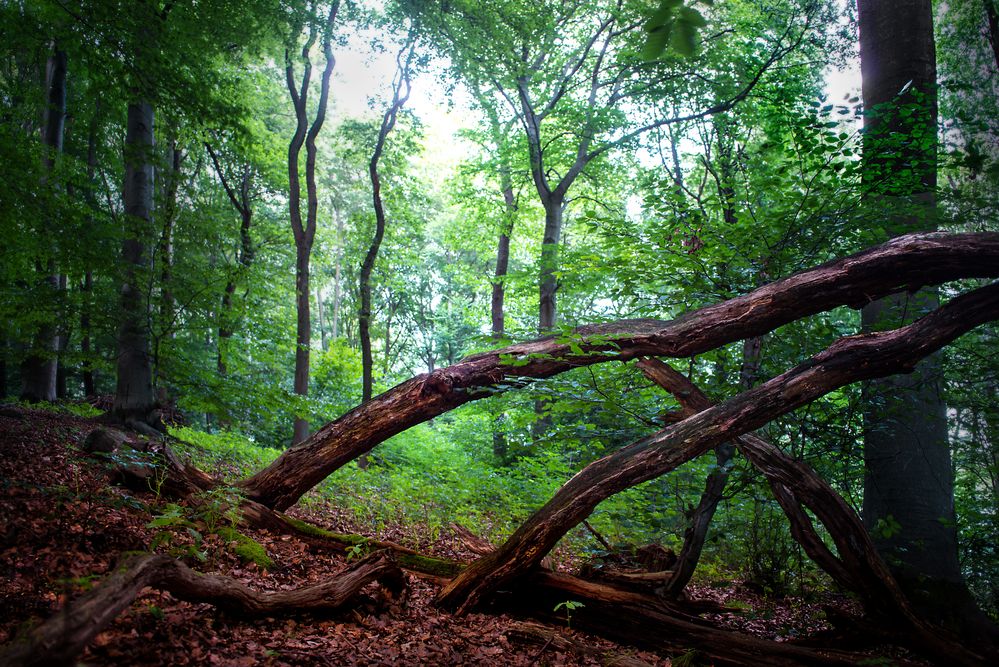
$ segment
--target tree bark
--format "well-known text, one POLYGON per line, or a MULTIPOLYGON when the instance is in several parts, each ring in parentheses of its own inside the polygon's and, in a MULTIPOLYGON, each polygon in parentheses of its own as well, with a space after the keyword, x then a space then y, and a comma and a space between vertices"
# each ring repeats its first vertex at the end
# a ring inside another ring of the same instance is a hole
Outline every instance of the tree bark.
POLYGON ((563 535, 587 517, 600 502, 625 489, 661 475, 725 441, 756 428, 841 386, 870 378, 911 371, 917 361, 931 354, 977 325, 999 318, 999 282, 958 297, 907 327, 891 331, 844 338, 797 367, 761 385, 628 446, 593 463, 569 480, 543 508, 528 519, 498 550, 472 564, 446 587, 437 598, 441 606, 464 613, 474 608, 498 588, 533 569, 563 535))
POLYGON ((240 483, 248 497, 274 509, 286 509, 325 477, 393 435, 471 401, 519 385, 532 378, 547 378, 577 367, 609 361, 624 361, 643 356, 689 357, 733 341, 760 335, 797 319, 842 305, 861 306, 872 298, 918 286, 969 277, 999 277, 999 233, 910 235, 769 284, 748 294, 688 313, 675 321, 628 320, 578 328, 575 334, 580 353, 550 337, 473 355, 448 368, 411 378, 323 427, 307 441, 284 452, 271 465, 240 483))
MULTIPOLYGON (((50 306, 52 312, 44 317, 44 322, 35 331, 31 345, 31 350, 21 363, 21 399, 29 401, 54 401, 57 396, 57 375, 59 340, 55 311, 61 284, 54 260, 48 259, 36 263, 38 272, 44 275, 37 281, 41 292, 37 304, 50 306)), ((66 51, 56 46, 48 61, 46 71, 46 105, 43 116, 42 140, 45 147, 45 174, 42 186, 54 191, 56 187, 53 173, 58 155, 63 152, 63 145, 66 110, 66 85, 68 60, 66 51)), ((59 220, 49 220, 50 240, 58 239, 59 220)))

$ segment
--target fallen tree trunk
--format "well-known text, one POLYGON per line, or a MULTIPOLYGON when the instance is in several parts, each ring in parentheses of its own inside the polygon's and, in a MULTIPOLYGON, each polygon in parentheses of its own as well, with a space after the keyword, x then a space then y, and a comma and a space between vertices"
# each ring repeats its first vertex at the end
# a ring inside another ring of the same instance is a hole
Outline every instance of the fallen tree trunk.
POLYGON ((688 313, 677 320, 628 320, 579 328, 569 338, 549 337, 471 356, 445 369, 412 378, 329 423, 300 444, 291 447, 266 468, 239 483, 248 498, 269 507, 283 511, 332 472, 392 436, 461 405, 531 379, 549 377, 580 366, 615 360, 624 361, 643 356, 689 357, 733 341, 758 336, 797 319, 843 305, 858 307, 888 294, 962 278, 999 277, 999 233, 949 234, 936 233, 901 236, 875 248, 781 279, 740 297, 688 313))
POLYGON ((405 588, 404 576, 387 552, 378 552, 357 563, 351 570, 328 582, 295 590, 267 592, 256 591, 232 578, 195 572, 179 561, 162 554, 145 554, 126 558, 106 580, 77 600, 70 602, 59 612, 21 640, 16 640, 0 653, 0 664, 10 667, 37 665, 74 664, 74 659, 96 635, 132 604, 144 588, 151 587, 166 591, 182 601, 208 603, 236 614, 254 616, 270 614, 336 610, 353 601, 364 586, 376 579, 395 597, 405 588))
POLYGON ((548 649, 572 654, 584 658, 594 660, 607 667, 654 667, 651 663, 627 654, 598 648, 581 640, 566 636, 542 624, 534 622, 521 622, 508 629, 505 634, 509 640, 525 644, 539 645, 541 648, 535 657, 536 661, 548 649))
POLYGON ((897 330, 853 336, 838 340, 826 350, 780 376, 639 441, 593 463, 569 480, 543 508, 525 522, 497 551, 478 560, 457 576, 438 598, 439 605, 462 612, 472 609, 497 589, 533 569, 563 535, 589 515, 599 502, 622 490, 658 476, 728 440, 759 427, 776 417, 849 383, 911 370, 922 357, 934 352, 977 325, 999 318, 999 284, 993 284, 956 298, 912 324, 897 330))
POLYGON ((780 667, 810 665, 844 666, 861 664, 875 656, 835 648, 799 646, 788 642, 777 642, 717 627, 684 611, 685 606, 649 595, 553 573, 535 572, 517 581, 509 593, 495 598, 500 609, 522 613, 553 623, 565 623, 565 612, 553 610, 559 603, 568 600, 580 603, 572 612, 571 623, 573 627, 625 644, 676 655, 694 651, 712 665, 768 665, 780 667))
MULTIPOLYGON (((920 647, 932 655, 952 657, 957 645, 957 637, 918 616, 877 551, 860 518, 838 493, 807 464, 793 459, 771 443, 753 434, 744 434, 736 439, 736 444, 752 465, 763 473, 790 522, 792 534, 809 556, 841 586, 858 594, 868 614, 891 629, 906 635, 906 644, 920 647), (825 527, 836 546, 838 556, 832 552, 818 534, 803 507, 810 509, 825 527)), ((695 414, 715 405, 702 391, 681 374, 659 360, 647 359, 639 362, 647 376, 675 396, 687 414, 695 414)), ((968 638, 979 643, 986 639, 982 636, 968 638)), ((992 650, 988 645, 975 647, 983 651, 992 650)))

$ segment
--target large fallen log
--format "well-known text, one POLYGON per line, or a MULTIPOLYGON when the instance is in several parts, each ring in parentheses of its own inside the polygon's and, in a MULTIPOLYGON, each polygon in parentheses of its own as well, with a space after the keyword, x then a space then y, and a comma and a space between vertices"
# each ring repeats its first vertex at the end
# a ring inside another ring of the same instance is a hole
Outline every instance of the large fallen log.
MULTIPOLYGON (((469 566, 443 590, 437 600, 442 607, 462 612, 472 609, 495 591, 533 569, 561 537, 587 517, 600 502, 615 493, 665 473, 725 441, 748 432, 841 386, 865 379, 910 371, 918 361, 979 324, 999 318, 999 284, 993 284, 956 298, 908 326, 896 330, 852 336, 838 340, 826 350, 789 371, 731 399, 696 414, 593 463, 569 480, 543 508, 528 519, 500 548, 469 566)), ((954 663, 981 664, 980 657, 957 655, 955 650, 954 663)))
POLYGON ((179 561, 162 554, 145 554, 126 557, 101 584, 66 606, 23 638, 14 641, 0 652, 0 664, 10 667, 41 665, 74 664, 74 659, 97 634, 133 603, 144 588, 151 587, 166 591, 182 601, 208 603, 235 614, 251 616, 337 610, 354 601, 362 588, 376 579, 395 597, 405 588, 405 581, 400 570, 387 552, 378 552, 359 562, 349 571, 328 582, 295 590, 267 592, 256 591, 229 577, 195 572, 179 561))
POLYGON ((468 357, 450 367, 413 378, 376 397, 316 431, 309 439, 285 451, 271 465, 239 483, 249 499, 282 511, 334 471, 394 435, 466 403, 533 379, 550 377, 576 367, 614 360, 624 361, 643 356, 689 357, 734 341, 760 335, 798 319, 843 305, 857 308, 884 295, 963 278, 999 277, 999 233, 957 234, 934 233, 902 236, 874 248, 785 278, 728 301, 696 310, 672 321, 646 319, 622 321, 583 327, 567 337, 549 337, 468 357))

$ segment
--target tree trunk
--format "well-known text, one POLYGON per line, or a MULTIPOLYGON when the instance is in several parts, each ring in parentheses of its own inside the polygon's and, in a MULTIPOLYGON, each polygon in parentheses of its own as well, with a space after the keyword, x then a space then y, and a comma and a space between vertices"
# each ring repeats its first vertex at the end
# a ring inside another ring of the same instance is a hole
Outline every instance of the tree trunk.
POLYGON ((344 223, 339 211, 336 207, 332 207, 336 221, 336 249, 333 303, 331 322, 331 335, 334 340, 340 337, 340 324, 342 293, 342 270, 344 247, 344 223))
MULTIPOLYGON (((57 389, 57 367, 59 339, 56 323, 55 309, 59 292, 59 277, 53 260, 47 259, 44 264, 37 262, 37 270, 45 276, 39 279, 40 294, 37 304, 49 306, 52 310, 34 333, 31 351, 21 363, 21 399, 29 401, 52 401, 56 399, 57 389)), ((58 155, 62 153, 66 110, 67 53, 56 46, 53 54, 49 57, 46 70, 47 98, 44 112, 42 140, 46 147, 45 158, 46 174, 42 185, 55 191, 56 185, 53 173, 58 155)), ((49 220, 49 229, 53 239, 58 238, 59 221, 49 220)))
POLYGON ((745 295, 688 313, 674 321, 628 320, 578 328, 578 352, 550 337, 473 355, 450 367, 412 378, 321 428, 307 443, 288 449, 268 467, 240 483, 249 498, 276 509, 286 509, 327 476, 391 436, 466 403, 524 383, 531 378, 547 378, 577 367, 609 361, 624 361, 643 356, 690 357, 734 341, 763 334, 789 322, 842 305, 858 306, 889 293, 964 277, 999 277, 999 233, 910 235, 769 284, 745 295))
MULTIPOLYGON (((960 596, 964 606, 970 601, 958 562, 952 474, 945 408, 941 394, 942 360, 937 355, 926 360, 910 375, 871 382, 864 391, 865 485, 863 515, 878 547, 915 603, 942 620, 956 609, 951 597, 960 596)), ((865 182, 873 191, 877 202, 890 208, 885 231, 890 235, 935 229, 936 145, 936 71, 931 0, 908 0, 890 5, 870 0, 859 0, 858 9, 865 118, 864 152, 865 182)), ((862 310, 862 323, 865 331, 899 326, 933 309, 939 301, 935 288, 911 294, 902 294, 871 303, 862 310)))
POLYGON ((386 219, 381 194, 381 184, 378 167, 388 136, 396 124, 398 114, 408 99, 411 91, 410 78, 410 67, 414 52, 413 38, 411 34, 397 56, 397 67, 396 78, 393 82, 393 98, 383 115, 375 147, 369 162, 369 174, 372 185, 373 206, 376 220, 375 233, 361 267, 359 282, 360 301, 359 320, 359 330, 362 353, 362 402, 368 402, 373 396, 373 359, 371 345, 370 327, 372 303, 371 286, 371 276, 385 232, 386 219))
MULTIPOLYGON (((83 358, 82 376, 84 396, 92 396, 96 395, 93 365, 91 357, 92 350, 91 331, 91 313, 93 306, 93 270, 88 266, 85 271, 81 288, 81 311, 80 318, 81 340, 81 350, 83 358)), ((95 193, 95 177, 97 165, 97 139, 100 117, 100 106, 97 102, 88 130, 86 163, 87 167, 87 182, 86 199, 88 206, 92 209, 96 209, 95 193)), ((93 218, 88 215, 88 221, 92 226, 93 218)))
POLYGON ((557 273, 559 262, 559 248, 564 206, 563 201, 555 196, 548 196, 543 202, 545 213, 545 223, 540 262, 539 301, 539 331, 544 334, 554 329, 557 319, 556 295, 558 287, 557 273))
POLYGON ((473 563, 443 590, 437 600, 444 607, 467 613, 497 589, 536 567, 557 541, 589 515, 599 502, 621 491, 665 473, 725 441, 756 428, 835 389, 857 381, 911 370, 916 362, 976 326, 999 317, 999 283, 960 296, 906 328, 891 331, 841 339, 825 351, 780 376, 594 462, 570 479, 543 508, 528 519, 497 551, 473 563))
POLYGON ((113 414, 123 421, 136 420, 145 421, 156 406, 152 383, 149 326, 149 302, 143 288, 150 267, 147 244, 155 233, 152 225, 153 191, 154 110, 148 102, 138 101, 128 104, 125 147, 125 179, 123 187, 125 234, 122 244, 123 278, 120 301, 121 314, 117 345, 117 378, 113 414))
MULTIPOLYGON (((294 392, 303 397, 308 395, 311 337, 310 296, 309 279, 311 244, 300 243, 296 249, 296 299, 297 317, 294 392)), ((303 441, 308 437, 310 428, 307 419, 297 416, 294 422, 293 445, 303 441)))

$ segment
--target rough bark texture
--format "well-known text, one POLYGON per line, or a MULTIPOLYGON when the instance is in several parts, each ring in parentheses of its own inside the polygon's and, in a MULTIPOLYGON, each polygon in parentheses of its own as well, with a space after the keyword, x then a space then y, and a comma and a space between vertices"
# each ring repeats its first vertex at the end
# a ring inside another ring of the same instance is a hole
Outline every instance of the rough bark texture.
POLYGON ((472 609, 498 588, 532 569, 568 531, 585 519, 601 501, 625 489, 658 476, 724 442, 756 428, 839 387, 870 378, 911 371, 915 363, 979 324, 999 318, 999 283, 959 297, 907 327, 892 331, 844 338, 797 367, 757 387, 628 446, 593 463, 569 480, 543 508, 528 519, 497 551, 476 561, 442 591, 437 601, 444 607, 462 612, 472 609))
POLYGON ((12 644, 0 654, 0 663, 12 667, 35 665, 74 664, 74 659, 97 634, 133 603, 146 586, 167 591, 180 600, 212 604, 230 613, 247 616, 333 610, 341 608, 355 599, 364 586, 377 580, 395 596, 406 586, 401 572, 387 552, 378 552, 361 561, 349 571, 328 582, 295 590, 264 592, 253 590, 237 580, 222 576, 195 572, 182 563, 163 554, 146 554, 125 559, 106 580, 84 596, 67 604, 65 608, 30 633, 26 639, 12 644))
POLYGON ((999 276, 999 233, 931 234, 899 237, 885 244, 763 286, 746 295, 689 313, 674 321, 628 320, 579 328, 576 333, 581 354, 574 354, 568 344, 549 337, 468 357, 453 366, 407 380, 322 428, 306 441, 285 451, 275 462, 240 484, 250 499, 283 511, 336 469, 367 452, 387 438, 459 406, 533 378, 546 378, 576 367, 613 360, 624 361, 643 356, 689 357, 739 339, 763 334, 788 322, 841 305, 858 307, 885 294, 965 277, 999 276))

